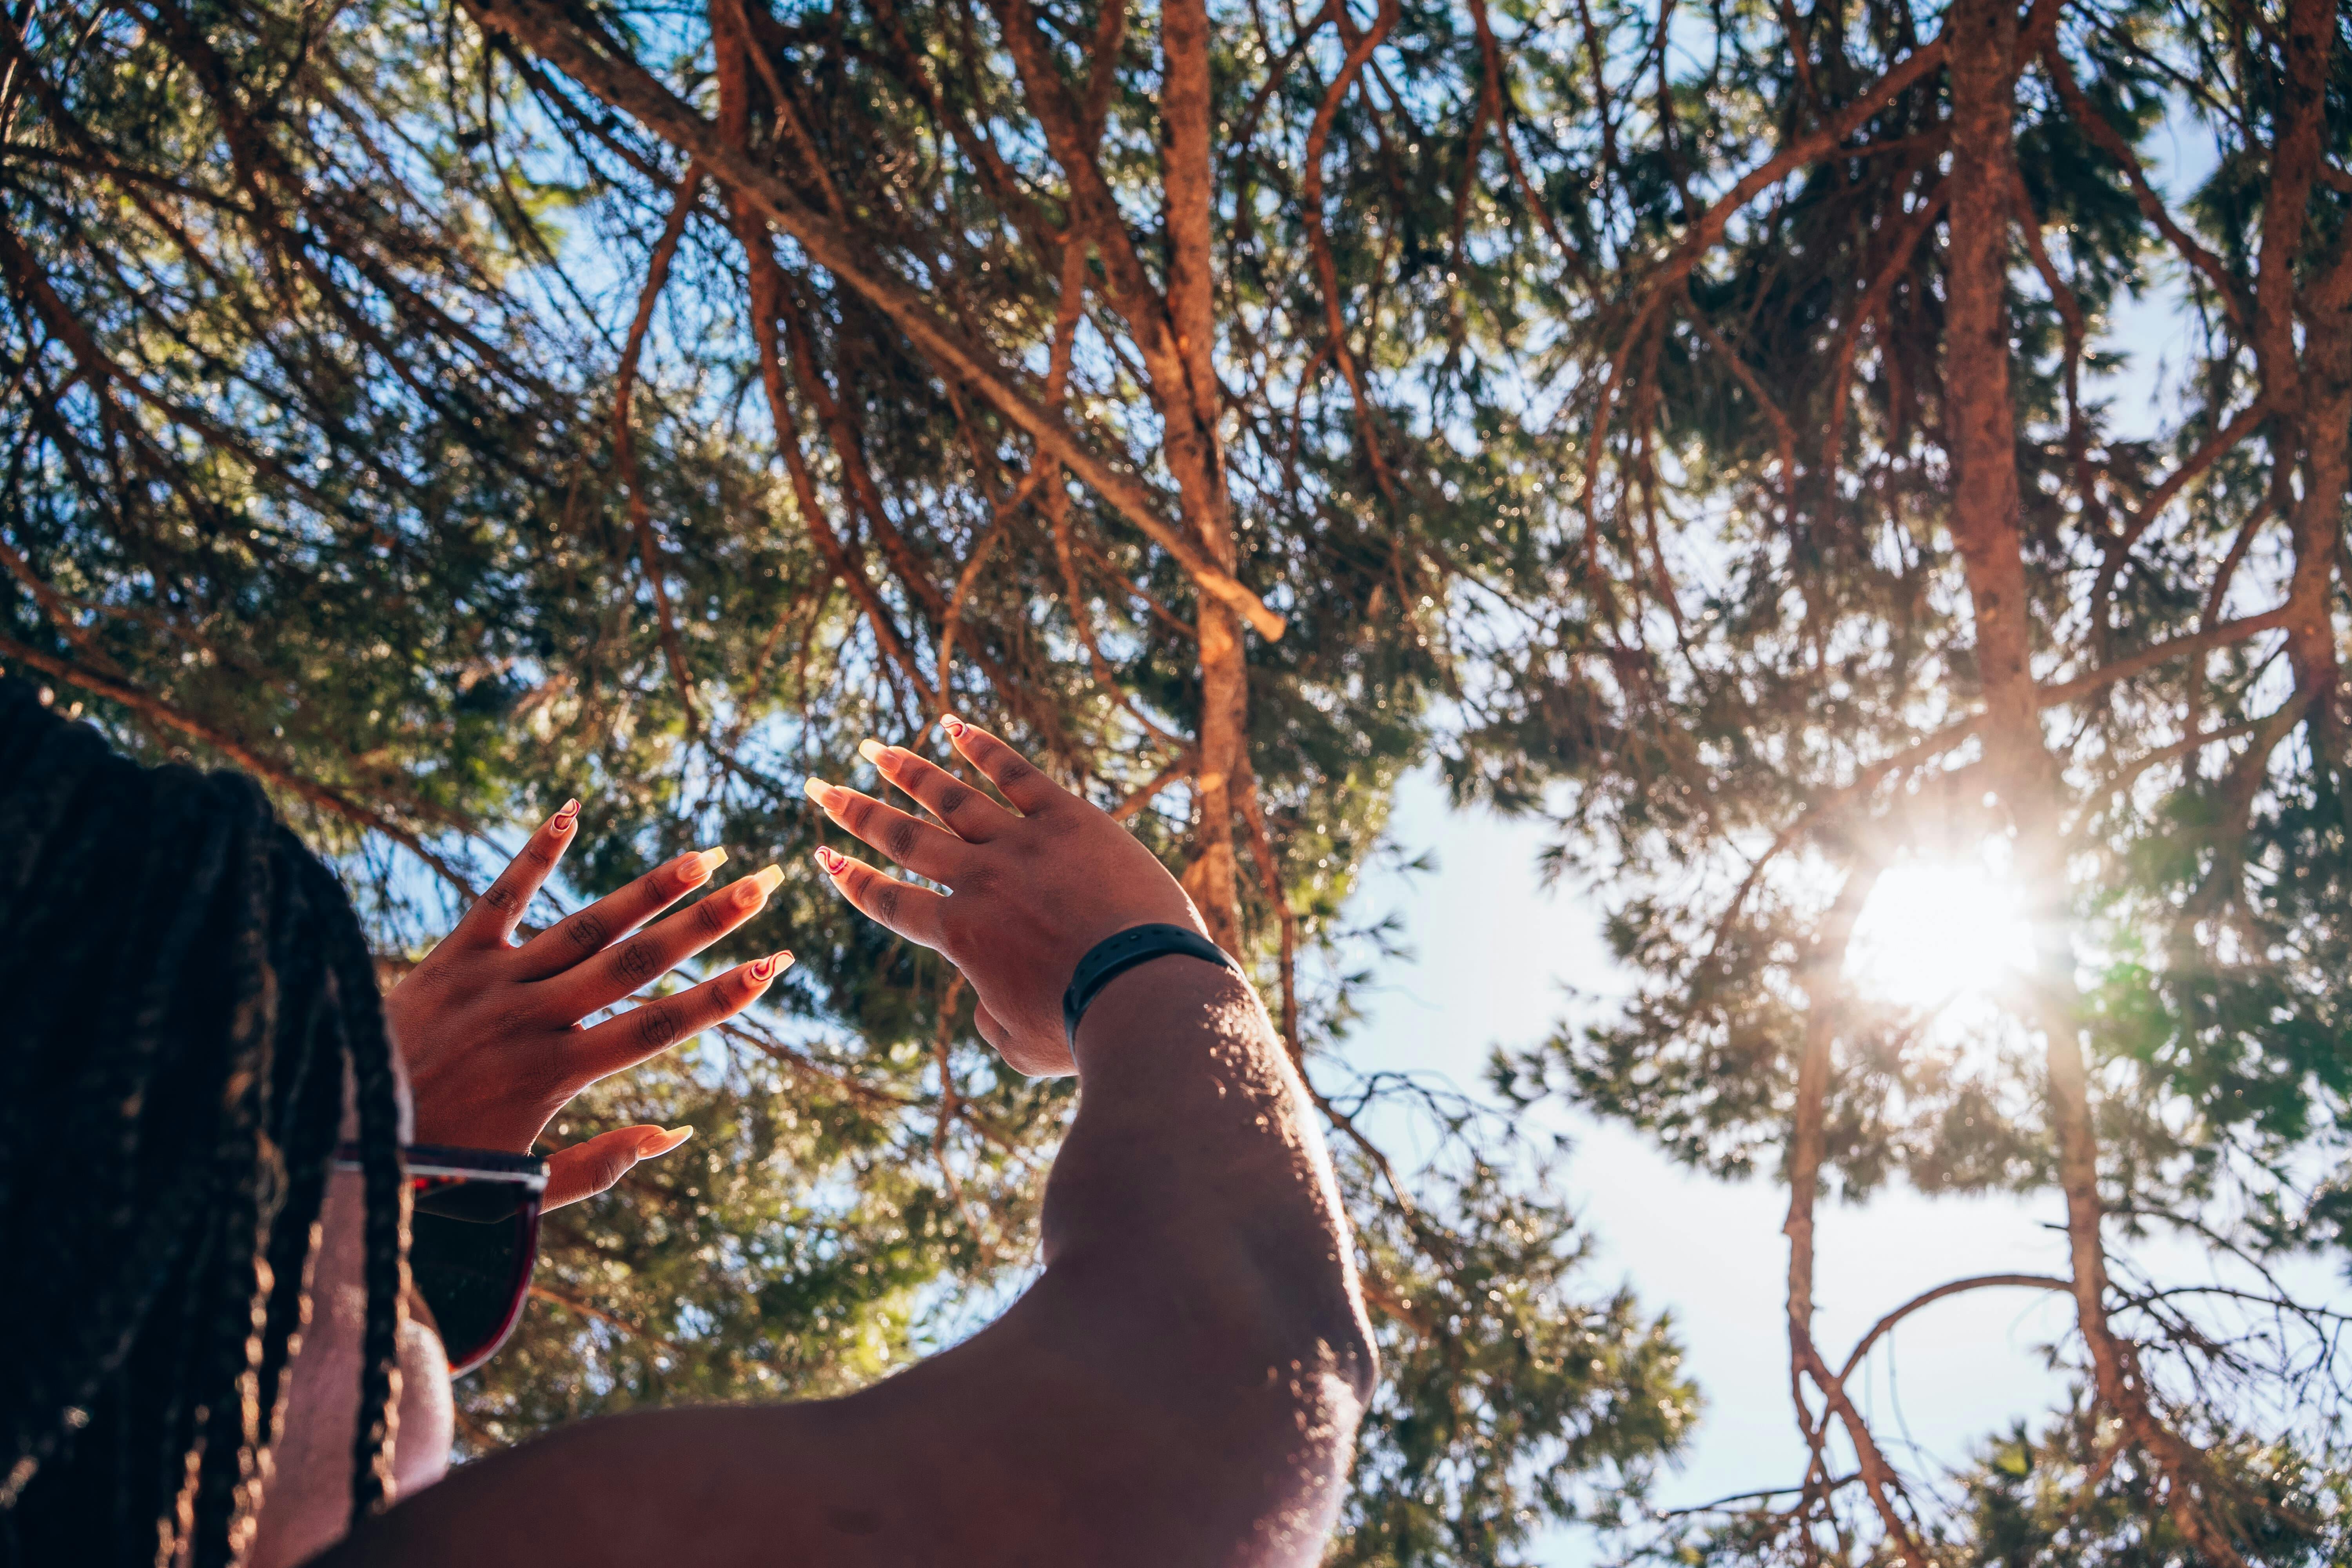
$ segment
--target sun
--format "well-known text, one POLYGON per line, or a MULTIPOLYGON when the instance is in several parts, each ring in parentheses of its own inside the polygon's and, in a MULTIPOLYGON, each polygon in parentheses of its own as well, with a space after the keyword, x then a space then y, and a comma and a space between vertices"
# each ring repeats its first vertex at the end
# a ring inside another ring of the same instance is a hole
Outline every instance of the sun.
POLYGON ((1847 973, 1864 992, 1902 1005, 1927 1006, 2001 990, 2032 963, 2032 931, 2015 887, 1979 861, 1914 861, 1896 866, 1882 875, 1857 919, 1847 959, 1847 973))

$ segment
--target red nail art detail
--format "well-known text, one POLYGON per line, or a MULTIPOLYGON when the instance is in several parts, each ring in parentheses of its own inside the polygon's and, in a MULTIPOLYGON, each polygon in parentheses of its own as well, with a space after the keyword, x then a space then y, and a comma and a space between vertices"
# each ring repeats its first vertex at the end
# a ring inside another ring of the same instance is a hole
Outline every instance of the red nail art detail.
POLYGON ((774 954, 753 961, 750 966, 751 976, 756 983, 765 984, 772 980, 776 973, 777 960, 774 954))
POLYGON ((553 816, 552 824, 560 827, 568 826, 581 809, 581 803, 576 799, 570 799, 553 816))
POLYGON ((940 721, 942 728, 951 738, 960 738, 968 727, 964 721, 953 715, 944 715, 940 721))
POLYGON ((815 858, 822 869, 829 876, 837 876, 846 864, 845 858, 829 847, 821 847, 815 851, 815 858))

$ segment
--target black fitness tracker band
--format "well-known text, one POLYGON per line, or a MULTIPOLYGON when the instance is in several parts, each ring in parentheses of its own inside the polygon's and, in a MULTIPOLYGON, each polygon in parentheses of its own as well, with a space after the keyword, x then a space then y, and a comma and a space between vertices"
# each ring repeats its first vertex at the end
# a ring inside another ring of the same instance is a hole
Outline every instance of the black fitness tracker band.
POLYGON ((1190 956, 1225 967, 1239 976, 1243 972, 1233 958, 1199 932, 1179 925, 1158 923, 1135 926, 1097 942, 1080 961, 1064 996, 1063 1006, 1066 1033, 1074 1058, 1076 1032, 1087 1009, 1109 982, 1128 970, 1151 959, 1171 954, 1190 956))

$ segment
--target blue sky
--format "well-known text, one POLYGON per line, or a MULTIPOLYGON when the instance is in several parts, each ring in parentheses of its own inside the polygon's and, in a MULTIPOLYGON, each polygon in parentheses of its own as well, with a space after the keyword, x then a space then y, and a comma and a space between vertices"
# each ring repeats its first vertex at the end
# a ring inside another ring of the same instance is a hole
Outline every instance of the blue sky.
MULTIPOLYGON (((1790 1413, 1784 1322, 1786 1194, 1769 1177, 1721 1184, 1673 1164, 1633 1132, 1552 1106, 1538 1114, 1577 1142, 1565 1181, 1597 1250, 1593 1291, 1629 1280, 1646 1305, 1672 1312, 1707 1405, 1692 1446, 1655 1494, 1663 1506, 1686 1506, 1800 1479, 1803 1455, 1790 1413)), ((1370 1019, 1346 1052, 1351 1066, 1434 1072, 1475 1091, 1491 1047, 1538 1041, 1570 1005, 1561 985, 1604 994, 1622 985, 1600 940, 1600 911, 1590 894, 1571 887, 1542 888, 1536 867, 1543 838, 1538 825, 1449 810, 1435 782, 1417 774, 1402 789, 1392 831, 1406 852, 1431 851, 1433 873, 1375 873, 1360 891, 1357 914, 1401 913, 1413 958, 1384 968, 1370 999, 1370 1019)), ((2042 1348, 2063 1337, 2071 1318, 2062 1299, 2011 1289, 1958 1294, 1913 1315, 1866 1362, 1854 1394, 1884 1444, 1911 1474, 1936 1477, 2021 1418, 2032 1422, 2063 1400, 2064 1383, 2045 1367, 2042 1348)), ((1817 1342, 1839 1360, 1879 1316, 1932 1285, 1984 1272, 2066 1272, 2058 1195, 1931 1199, 1897 1188, 1864 1205, 1826 1205, 1817 1221, 1817 1342)), ((2214 1279, 2214 1266, 2195 1247, 2156 1241, 2131 1248, 2136 1260, 2168 1282, 2214 1279)), ((1561 1531, 1543 1541, 1530 1561, 1567 1566, 1593 1561, 1596 1544, 1583 1532, 1561 1531)), ((2287 1271, 2315 1295, 2346 1301, 2345 1283, 2315 1268, 2287 1271)))

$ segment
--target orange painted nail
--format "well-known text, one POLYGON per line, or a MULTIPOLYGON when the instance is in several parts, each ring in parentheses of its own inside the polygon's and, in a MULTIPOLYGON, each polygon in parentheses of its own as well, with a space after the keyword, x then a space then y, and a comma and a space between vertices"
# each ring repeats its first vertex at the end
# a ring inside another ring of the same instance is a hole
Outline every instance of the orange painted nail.
POLYGON ((691 1137, 694 1130, 688 1125, 662 1131, 640 1144, 639 1154, 640 1159, 658 1157, 680 1146, 691 1137))

